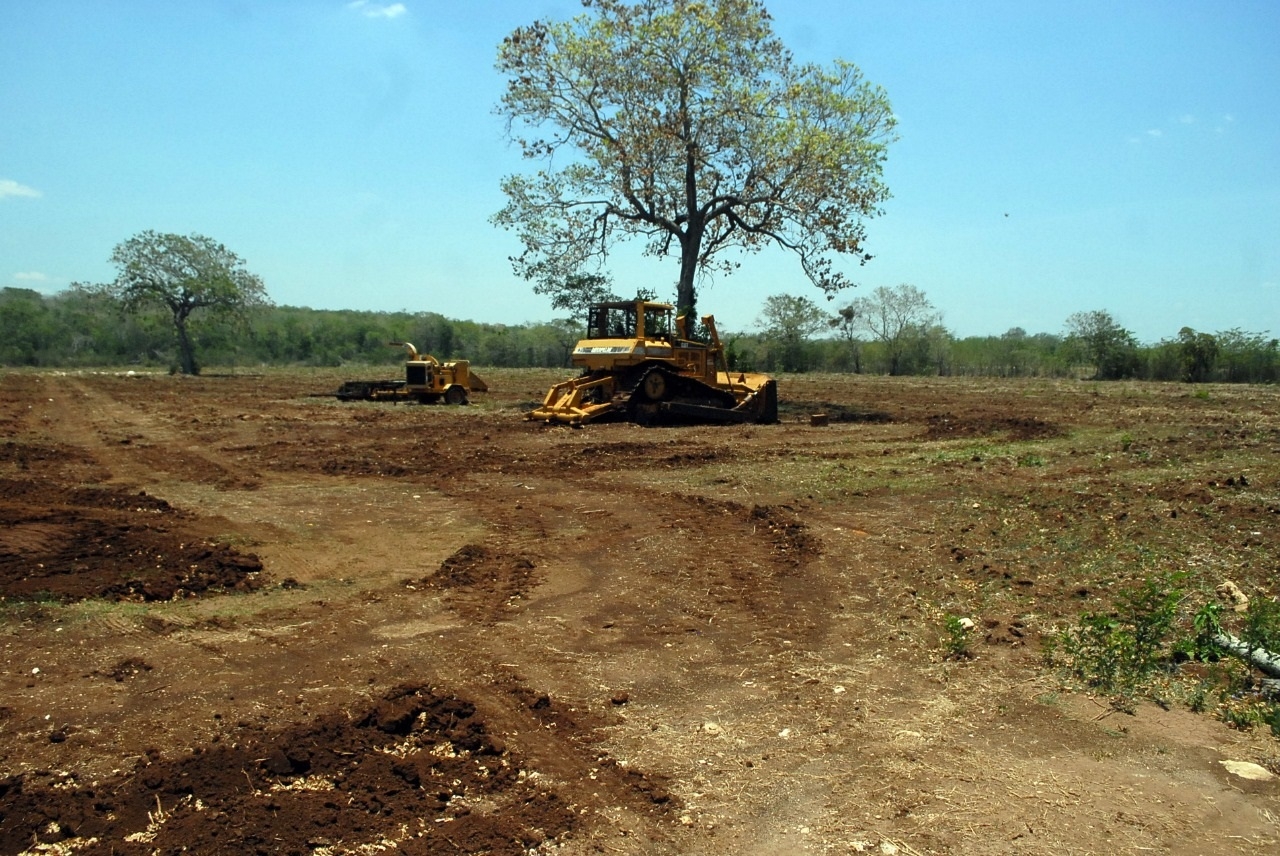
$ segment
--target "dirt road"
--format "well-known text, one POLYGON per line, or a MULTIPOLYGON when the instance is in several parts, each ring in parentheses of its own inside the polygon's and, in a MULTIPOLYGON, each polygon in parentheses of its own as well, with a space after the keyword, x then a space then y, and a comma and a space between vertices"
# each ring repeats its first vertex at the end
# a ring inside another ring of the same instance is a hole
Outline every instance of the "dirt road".
POLYGON ((305 393, 338 386, 339 375, 208 376, 22 373, 0 374, 0 515, 0 853, 557 853, 700 854, 1273 853, 1280 849, 1280 784, 1233 776, 1221 762, 1242 760, 1280 771, 1280 743, 1264 729, 1237 730, 1183 705, 1142 705, 1133 716, 1065 686, 1043 665, 1039 641, 1125 580, 1151 572, 1126 557, 1152 554, 1259 592, 1275 586, 1280 546, 1280 390, 1215 387, 1204 397, 1178 386, 821 377, 782 378, 782 424, 764 426, 550 428, 519 419, 553 373, 484 371, 492 391, 468 407, 344 403, 305 393), (974 660, 945 658, 944 616, 972 617, 974 660))

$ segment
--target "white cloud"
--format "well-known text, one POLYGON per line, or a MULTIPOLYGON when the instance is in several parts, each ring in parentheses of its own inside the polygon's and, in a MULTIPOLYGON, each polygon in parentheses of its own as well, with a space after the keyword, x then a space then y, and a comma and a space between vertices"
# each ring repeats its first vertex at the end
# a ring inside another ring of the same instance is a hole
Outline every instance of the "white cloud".
POLYGON ((42 196, 41 192, 33 188, 21 184, 11 179, 0 179, 0 199, 12 196, 38 198, 42 196))
POLYGON ((1195 116, 1191 114, 1183 114, 1179 119, 1179 123, 1187 125, 1194 124, 1196 120, 1195 116))
POLYGON ((26 282, 41 283, 49 281, 49 277, 45 273, 32 271, 33 272, 19 272, 14 274, 14 280, 21 282, 26 282))
POLYGON ((347 4, 347 8, 362 13, 365 17, 393 19, 408 13, 407 7, 402 3, 383 4, 367 2, 369 0, 354 0, 347 4))
POLYGON ((1155 138, 1159 138, 1163 136, 1163 131, 1159 129, 1150 129, 1145 133, 1149 136, 1155 138))

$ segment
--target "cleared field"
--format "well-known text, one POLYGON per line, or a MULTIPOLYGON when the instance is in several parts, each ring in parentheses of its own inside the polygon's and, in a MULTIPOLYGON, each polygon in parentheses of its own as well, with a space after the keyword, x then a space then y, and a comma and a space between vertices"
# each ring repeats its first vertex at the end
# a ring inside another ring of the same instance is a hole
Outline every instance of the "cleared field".
POLYGON ((1280 772, 1280 740, 1243 715, 1248 671, 1191 661, 1164 676, 1161 690, 1116 697, 1047 664, 1043 648, 1086 613, 1105 614, 1151 579, 1177 579, 1181 623, 1230 581, 1253 600, 1275 596, 1280 558, 1280 391, 1273 388, 804 375, 779 377, 780 424, 648 428, 600 423, 577 431, 521 421, 561 372, 478 369, 491 388, 466 407, 347 403, 323 395, 356 375, 331 371, 156 375, 12 372, 0 375, 0 647, 0 851, 87 853, 634 853, 1274 853, 1280 846, 1280 783, 1241 778, 1224 761, 1280 772))

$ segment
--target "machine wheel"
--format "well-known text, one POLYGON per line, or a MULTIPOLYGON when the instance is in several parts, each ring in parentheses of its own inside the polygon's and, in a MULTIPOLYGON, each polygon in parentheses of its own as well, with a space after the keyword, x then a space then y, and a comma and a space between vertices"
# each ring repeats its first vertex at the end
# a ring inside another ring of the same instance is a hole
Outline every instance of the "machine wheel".
POLYGON ((651 369, 643 378, 641 382, 641 390, 645 398, 653 402, 658 402, 663 400, 667 397, 668 385, 666 374, 661 369, 651 369))
POLYGON ((444 398, 446 404, 451 405, 463 405, 467 403, 467 397, 466 392, 460 385, 453 385, 446 390, 444 398))

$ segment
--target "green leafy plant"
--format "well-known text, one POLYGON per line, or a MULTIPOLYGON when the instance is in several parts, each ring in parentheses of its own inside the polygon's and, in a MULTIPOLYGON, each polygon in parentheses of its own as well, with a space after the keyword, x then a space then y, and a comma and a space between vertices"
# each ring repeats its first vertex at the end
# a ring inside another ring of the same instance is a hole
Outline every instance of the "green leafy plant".
POLYGON ((944 640, 945 655, 947 659, 959 660, 972 658, 972 654, 968 646, 970 624, 958 616, 947 614, 944 619, 944 628, 947 634, 944 640))
POLYGON ((1185 653, 1192 659, 1206 661, 1216 660, 1222 653, 1214 641, 1214 637, 1223 631, 1222 622, 1223 605, 1216 601, 1208 601, 1196 612, 1193 618, 1194 635, 1184 648, 1185 653))
POLYGON ((1244 642, 1253 647, 1258 647, 1273 651, 1280 649, 1280 602, 1264 597, 1255 597, 1250 601, 1245 617, 1245 621, 1239 635, 1244 642))
POLYGON ((1088 613, 1081 616, 1078 623, 1059 634, 1057 648, 1064 655, 1066 668, 1080 679, 1105 692, 1130 695, 1149 690, 1152 676, 1168 664, 1176 641, 1175 624, 1183 594, 1177 584, 1178 575, 1154 575, 1136 588, 1120 592, 1112 613, 1088 613))

